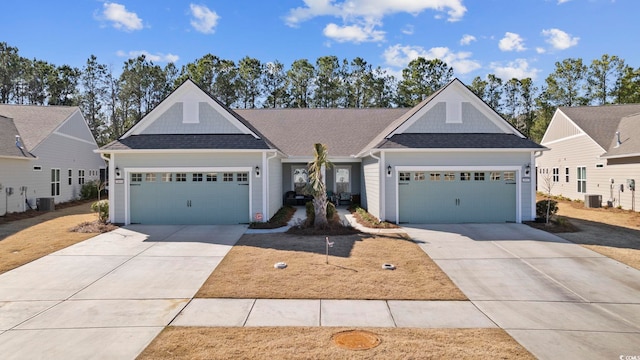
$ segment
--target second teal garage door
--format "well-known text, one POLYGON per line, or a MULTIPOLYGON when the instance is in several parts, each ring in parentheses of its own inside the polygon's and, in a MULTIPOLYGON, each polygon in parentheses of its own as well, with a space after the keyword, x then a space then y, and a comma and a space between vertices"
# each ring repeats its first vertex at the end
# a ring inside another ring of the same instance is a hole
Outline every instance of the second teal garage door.
POLYGON ((421 172, 400 172, 398 180, 398 190, 399 222, 404 223, 487 223, 516 222, 516 191, 515 172, 509 171, 465 171, 461 172, 443 171, 421 172))
POLYGON ((130 212, 130 223, 135 224, 231 224, 248 223, 250 218, 249 209, 249 185, 248 172, 195 173, 162 173, 131 173, 129 198, 130 212))

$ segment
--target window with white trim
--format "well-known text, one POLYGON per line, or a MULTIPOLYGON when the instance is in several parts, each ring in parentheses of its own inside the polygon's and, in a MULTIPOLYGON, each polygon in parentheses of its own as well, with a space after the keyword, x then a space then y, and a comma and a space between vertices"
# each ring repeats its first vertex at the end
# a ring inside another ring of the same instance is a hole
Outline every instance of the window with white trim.
POLYGON ((470 181, 471 179, 471 173, 469 172, 461 172, 460 175, 460 181, 470 181))
POLYGON ((145 181, 148 182, 155 182, 156 180, 156 174, 154 173, 146 173, 145 176, 145 181))
POLYGON ((586 167, 577 167, 577 192, 582 193, 586 193, 586 167))
POLYGON ((490 172, 490 180, 493 181, 500 181, 501 179, 501 172, 490 172))
POLYGON ((79 185, 83 185, 85 182, 85 170, 81 169, 79 169, 78 172, 78 183, 79 185))
POLYGON ((440 181, 441 177, 441 174, 439 173, 430 173, 430 180, 433 181, 440 181))
POLYGON ((142 173, 131 173, 131 182, 142 182, 142 173))
POLYGON ((185 173, 176 173, 176 182, 186 182, 187 180, 187 174, 185 173))
POLYGON ((402 182, 407 182, 411 180, 411 173, 409 172, 400 172, 399 175, 399 181, 402 182))
POLYGON ((233 173, 223 173, 223 181, 226 182, 232 182, 233 180, 233 173))
POLYGON ((51 170, 51 196, 59 196, 60 194, 60 169, 54 169, 56 168, 52 169, 51 170))
POLYGON ((192 176, 192 182, 202 182, 203 180, 203 174, 201 173, 193 173, 192 176))
POLYGON ((73 183, 73 171, 72 169, 68 169, 68 185, 72 185, 73 183))
POLYGON ((570 178, 570 171, 569 167, 565 167, 565 182, 568 183, 570 178))
POLYGON ((236 176, 236 180, 239 182, 248 182, 248 173, 237 173, 236 176))
POLYGON ((425 173, 423 172, 417 172, 415 173, 414 174, 414 181, 424 181, 425 179, 425 173))
POLYGON ((552 169, 552 181, 555 183, 559 182, 559 168, 556 167, 552 169))
POLYGON ((515 172, 511 171, 505 171, 504 174, 504 181, 515 181, 515 172))
POLYGON ((163 173, 162 176, 162 182, 172 182, 173 180, 173 174, 171 173, 163 173))
POLYGON ((454 172, 445 172, 444 175, 444 181, 454 181, 456 180, 456 176, 454 172))
POLYGON ((216 182, 217 180, 217 173, 207 173, 206 176, 206 181, 209 182, 216 182))
POLYGON ((483 172, 475 172, 474 175, 474 180, 477 181, 484 181, 485 179, 485 173, 483 172))

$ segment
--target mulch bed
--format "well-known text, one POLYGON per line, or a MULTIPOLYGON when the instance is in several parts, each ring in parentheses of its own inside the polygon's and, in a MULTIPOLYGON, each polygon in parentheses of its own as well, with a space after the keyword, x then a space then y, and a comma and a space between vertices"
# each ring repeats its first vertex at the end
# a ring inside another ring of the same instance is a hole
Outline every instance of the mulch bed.
MULTIPOLYGON (((16 212, 8 213, 0 217, 0 225, 19 220, 27 219, 39 216, 46 212, 38 211, 35 209, 30 209, 24 212, 16 212)), ((55 209, 58 210, 66 208, 85 204, 93 202, 92 200, 75 200, 70 202, 59 203, 55 204, 55 209)))

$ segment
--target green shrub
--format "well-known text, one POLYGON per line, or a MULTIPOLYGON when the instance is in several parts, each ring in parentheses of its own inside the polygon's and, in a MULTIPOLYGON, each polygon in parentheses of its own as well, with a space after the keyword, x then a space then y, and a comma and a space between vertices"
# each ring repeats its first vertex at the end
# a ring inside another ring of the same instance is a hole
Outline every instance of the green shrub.
POLYGON ((273 229, 281 227, 286 226, 291 219, 296 210, 293 206, 286 205, 281 208, 266 222, 251 222, 249 227, 253 229, 273 229))
POLYGON ((105 183, 100 180, 92 180, 82 185, 80 192, 80 198, 83 200, 89 200, 98 199, 98 191, 102 197, 105 195, 105 183))
POLYGON ((91 209, 92 211, 98 213, 99 221, 103 223, 106 223, 109 217, 109 201, 107 200, 101 200, 93 203, 92 202, 91 209))
POLYGON ((558 210, 557 201, 551 199, 547 200, 541 200, 536 203, 536 219, 546 219, 547 215, 547 209, 549 206, 549 218, 552 218, 556 214, 558 210))

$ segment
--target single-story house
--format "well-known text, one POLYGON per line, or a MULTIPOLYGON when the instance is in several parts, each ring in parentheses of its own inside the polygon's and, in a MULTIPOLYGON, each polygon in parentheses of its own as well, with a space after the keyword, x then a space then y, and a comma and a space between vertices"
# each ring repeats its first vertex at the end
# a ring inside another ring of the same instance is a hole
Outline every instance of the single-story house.
POLYGON ((38 199, 45 198, 48 205, 53 198, 53 204, 78 199, 82 185, 86 182, 99 179, 101 170, 105 175, 106 165, 99 155, 94 152, 98 146, 78 107, 17 105, 0 104, 0 216, 12 212, 21 212, 37 206, 38 199))
POLYGON ((328 190, 338 195, 351 194, 375 217, 396 223, 519 222, 535 218, 535 179, 530 172, 535 166, 535 156, 543 147, 527 139, 459 81, 455 79, 412 109, 277 109, 231 110, 189 80, 185 82, 119 139, 98 150, 108 160, 110 184, 110 218, 113 223, 184 224, 209 224, 242 223, 269 218, 282 206, 286 193, 299 191, 307 180, 307 163, 313 159, 313 143, 326 143, 333 167, 324 171, 328 190))
POLYGON ((551 190, 551 194, 584 201, 587 197, 587 206, 598 206, 605 205, 620 206, 625 209, 638 209, 635 199, 635 182, 640 180, 640 104, 564 107, 557 109, 540 143, 549 149, 537 161, 538 190, 544 192, 551 190))

